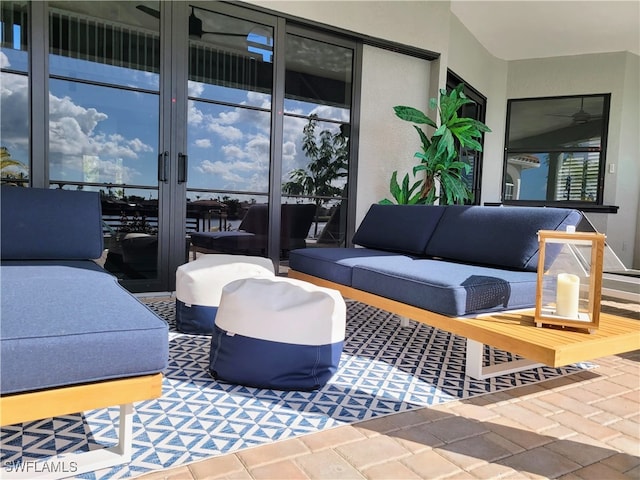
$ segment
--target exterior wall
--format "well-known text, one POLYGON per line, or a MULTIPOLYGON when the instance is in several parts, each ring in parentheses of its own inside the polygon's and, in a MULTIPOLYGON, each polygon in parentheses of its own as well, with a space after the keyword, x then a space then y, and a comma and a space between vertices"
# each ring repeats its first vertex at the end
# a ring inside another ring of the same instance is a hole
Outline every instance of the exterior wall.
POLYGON ((485 122, 492 132, 485 134, 481 194, 480 202, 501 202, 501 184, 503 172, 505 130, 506 126, 506 87, 508 63, 493 56, 485 49, 455 16, 450 15, 451 33, 448 68, 487 98, 485 122))
POLYGON ((412 106, 426 112, 428 107, 428 91, 430 72, 430 62, 372 47, 365 46, 363 54, 363 83, 361 93, 361 106, 357 193, 356 202, 357 208, 356 223, 360 222, 370 205, 386 198, 391 198, 389 191, 389 181, 394 170, 398 170, 399 182, 408 172, 412 183, 413 178, 411 170, 418 161, 413 154, 420 149, 420 141, 417 133, 411 124, 397 118, 392 110, 395 105, 403 105, 412 106), (389 72, 403 72, 398 81, 393 81, 397 76, 389 72))
POLYGON ((628 53, 618 53, 598 54, 516 61, 508 62, 507 98, 519 98, 584 94, 611 93, 611 106, 607 147, 607 172, 605 176, 604 203, 621 207, 617 214, 607 214, 587 213, 588 217, 598 230, 606 234, 608 243, 626 267, 632 267, 634 251, 637 242, 638 200, 640 189, 640 167, 638 141, 640 110, 638 98, 638 57, 628 53), (613 173, 608 169, 614 164, 613 173))
POLYGON ((597 93, 612 93, 607 159, 607 165, 614 164, 614 172, 605 174, 604 203, 620 206, 618 214, 587 214, 594 225, 608 236, 608 242, 627 267, 640 268, 640 149, 638 145, 640 114, 639 85, 640 57, 626 52, 525 60, 509 62, 492 57, 450 11, 450 2, 386 2, 358 1, 350 2, 313 0, 299 1, 254 0, 248 3, 347 30, 440 53, 442 57, 431 63, 424 82, 413 68, 411 78, 401 70, 397 73, 384 68, 405 63, 391 53, 365 47, 364 61, 360 150, 356 225, 371 203, 388 195, 388 181, 393 170, 402 166, 402 158, 407 158, 407 172, 413 164, 407 156, 416 150, 418 145, 410 130, 397 125, 390 107, 402 103, 417 107, 428 97, 436 97, 438 88, 445 85, 447 67, 487 97, 486 123, 492 130, 485 138, 481 202, 499 202, 501 198, 504 138, 507 99, 597 93), (400 141, 409 141, 409 146, 403 150, 400 141), (396 146, 388 145, 391 138, 396 146))

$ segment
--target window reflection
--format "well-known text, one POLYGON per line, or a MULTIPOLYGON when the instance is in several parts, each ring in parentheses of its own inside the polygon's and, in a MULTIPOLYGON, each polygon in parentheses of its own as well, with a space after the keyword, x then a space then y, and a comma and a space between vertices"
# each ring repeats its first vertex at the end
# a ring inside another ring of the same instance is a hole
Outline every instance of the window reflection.
POLYGON ((189 188, 195 188, 244 192, 268 192, 270 148, 270 112, 237 107, 231 107, 203 102, 189 101, 189 108, 189 188))
POLYGON ((0 106, 0 137, 2 141, 0 148, 0 183, 9 183, 22 186, 28 186, 30 158, 29 141, 28 66, 28 10, 26 2, 15 2, 7 1, 0 4, 0 67, 2 71, 0 106))
POLYGON ((157 184, 157 146, 158 142, 157 95, 59 80, 50 79, 50 176, 52 182, 67 181, 113 184, 117 186, 122 184, 151 186, 157 184))
POLYGON ((348 125, 344 125, 319 121, 317 115, 312 115, 308 120, 296 117, 284 117, 284 130, 290 135, 285 137, 285 154, 283 154, 283 174, 282 193, 300 201, 304 199, 311 200, 316 206, 316 215, 312 238, 318 238, 322 233, 320 226, 321 217, 328 217, 334 212, 327 206, 334 200, 333 210, 337 209, 334 198, 344 196, 346 188, 349 151, 348 145, 349 135, 348 125), (286 156, 286 152, 298 152, 302 152, 305 156, 286 156))
POLYGON ((261 106, 270 102, 273 76, 272 56, 273 52, 273 28, 196 7, 192 7, 189 20, 190 41, 189 46, 189 88, 190 96, 217 101, 233 103, 243 103, 248 97, 254 106, 259 100, 261 106))
POLYGON ((2 113, 0 117, 0 138, 2 138, 2 145, 0 149, 0 173, 1 183, 10 183, 27 187, 29 179, 29 147, 28 80, 26 76, 19 75, 2 72, 1 105, 2 113))
MULTIPOLYGON (((129 86, 157 90, 159 86, 160 52, 159 19, 146 14, 138 8, 144 6, 128 2, 110 2, 110 14, 117 13, 116 18, 95 18, 95 5, 90 2, 50 2, 50 50, 49 67, 52 74, 108 83, 120 84, 125 78, 129 86)), ((141 2, 148 4, 145 9, 152 9, 150 5, 157 6, 159 2, 141 2)))
POLYGON ((295 35, 287 34, 286 42, 285 112, 304 115, 316 114, 322 118, 348 122, 351 102, 353 51, 350 49, 295 35))
POLYGON ((603 185, 604 142, 607 127, 610 95, 579 96, 538 99, 510 100, 508 104, 508 125, 503 200, 508 201, 569 202, 601 203, 600 193, 603 185))

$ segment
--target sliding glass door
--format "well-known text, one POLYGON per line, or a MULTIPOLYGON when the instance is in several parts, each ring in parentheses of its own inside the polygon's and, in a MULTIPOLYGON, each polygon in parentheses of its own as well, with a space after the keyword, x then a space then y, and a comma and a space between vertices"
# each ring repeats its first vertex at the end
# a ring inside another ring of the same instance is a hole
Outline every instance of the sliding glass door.
POLYGON ((345 236, 350 158, 355 42, 289 24, 284 18, 224 2, 168 2, 163 1, 98 1, 2 2, 3 158, 2 180, 17 185, 95 191, 102 197, 105 250, 98 262, 118 277, 124 286, 135 292, 175 290, 175 268, 203 252, 262 255, 285 269, 290 249, 343 244, 345 236))

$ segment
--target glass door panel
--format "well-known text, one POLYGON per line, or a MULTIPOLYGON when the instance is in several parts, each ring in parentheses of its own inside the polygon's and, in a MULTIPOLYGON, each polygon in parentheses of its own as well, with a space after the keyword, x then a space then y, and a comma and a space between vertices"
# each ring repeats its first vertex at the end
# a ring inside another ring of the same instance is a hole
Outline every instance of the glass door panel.
POLYGON ((0 117, 0 137, 2 141, 0 148, 0 183, 9 183, 20 186, 28 186, 29 180, 30 153, 29 136, 29 125, 28 46, 28 7, 27 2, 3 1, 0 5, 0 67, 2 71, 2 77, 0 90, 2 110, 0 117))
POLYGON ((194 258, 199 253, 237 253, 267 256, 269 183, 271 163, 271 106, 273 82, 273 27, 193 6, 190 13, 188 109, 187 136, 188 167, 187 186, 187 230, 194 258))
MULTIPOLYGON (((303 246, 318 247, 344 245, 346 226, 347 191, 352 85, 354 50, 350 48, 288 32, 286 36, 286 61, 283 140, 282 187, 282 203, 310 204, 315 207, 313 217, 307 229, 303 246)), ((304 216, 297 219, 300 223, 308 221, 304 216)))
POLYGON ((105 251, 99 262, 135 291, 137 281, 142 289, 159 288, 159 210, 160 191, 158 182, 160 102, 160 40, 158 19, 140 10, 139 6, 158 7, 158 2, 109 2, 109 9, 98 8, 88 2, 50 2, 49 157, 49 187, 98 191, 102 199, 105 251))

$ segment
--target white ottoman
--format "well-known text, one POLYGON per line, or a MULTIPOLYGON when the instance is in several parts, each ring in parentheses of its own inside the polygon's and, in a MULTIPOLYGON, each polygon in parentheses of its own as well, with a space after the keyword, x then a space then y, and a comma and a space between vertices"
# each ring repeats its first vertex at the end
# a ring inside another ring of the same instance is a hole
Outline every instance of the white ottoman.
POLYGON ((346 316, 346 306, 340 292, 294 279, 275 277, 271 278, 250 278, 234 281, 223 287, 222 296, 215 321, 210 354, 210 372, 213 377, 221 381, 249 386, 282 390, 312 390, 322 387, 336 372, 344 345, 346 316))
POLYGON ((264 257, 221 254, 201 255, 197 260, 179 266, 176 273, 176 327, 181 333, 211 335, 223 287, 228 283, 238 279, 254 277, 275 277, 273 262, 264 257))

